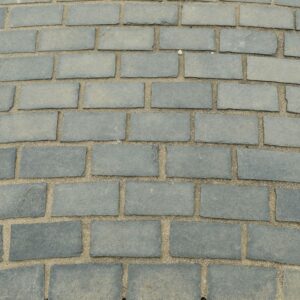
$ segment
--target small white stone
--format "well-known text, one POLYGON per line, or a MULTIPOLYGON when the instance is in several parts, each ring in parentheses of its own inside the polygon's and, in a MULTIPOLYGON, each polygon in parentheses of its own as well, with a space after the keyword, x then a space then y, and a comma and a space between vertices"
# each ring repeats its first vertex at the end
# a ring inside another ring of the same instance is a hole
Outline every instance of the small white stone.
POLYGON ((181 55, 183 54, 182 50, 178 50, 178 54, 181 55))

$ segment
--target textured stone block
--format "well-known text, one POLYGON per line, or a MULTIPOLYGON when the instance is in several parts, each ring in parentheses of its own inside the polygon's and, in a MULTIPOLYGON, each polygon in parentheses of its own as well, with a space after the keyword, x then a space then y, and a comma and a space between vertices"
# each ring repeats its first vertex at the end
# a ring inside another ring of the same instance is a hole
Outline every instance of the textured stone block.
POLYGON ((124 144, 120 145, 116 144, 106 144, 104 145, 96 145, 93 147, 92 170, 93 175, 127 176, 158 176, 158 149, 156 145, 128 145, 124 144))
POLYGON ((79 221, 71 221, 69 222, 43 223, 31 224, 19 224, 11 226, 10 260, 15 261, 33 259, 37 259, 61 257, 71 257, 80 256, 82 249, 81 222, 79 221))
POLYGON ((65 141, 100 140, 123 140, 125 137, 126 114, 122 112, 65 112, 64 115, 62 127, 62 135, 61 139, 65 141))
POLYGON ((8 10, 4 8, 0 8, 0 28, 3 28, 4 27, 5 17, 7 11, 8 10))
POLYGON ((176 183, 146 182, 127 182, 126 186, 125 207, 125 211, 126 215, 185 215, 189 216, 193 215, 194 209, 194 185, 190 183, 176 183))
POLYGON ((287 111, 290 112, 300 113, 300 88, 298 87, 290 86, 286 86, 286 95, 287 107, 287 111))
POLYGON ((300 284, 299 286, 300 278, 300 272, 297 270, 293 270, 285 269, 284 274, 283 284, 284 294, 284 299, 287 300, 297 300, 298 296, 299 298, 300 290, 300 284))
POLYGON ((6 31, 0 32, 0 53, 7 53, 28 52, 34 52, 35 50, 36 38, 36 31, 32 30, 21 30, 18 30, 14 31, 6 31))
POLYGON ((7 179, 14 178, 15 174, 15 169, 16 153, 16 149, 14 148, 7 148, 3 149, 0 149, 0 179, 7 179))
POLYGON ((91 248, 90 252, 91 256, 110 256, 133 257, 160 257, 161 253, 161 241, 160 222, 156 221, 93 221, 91 227, 91 248))
POLYGON ((299 57, 300 55, 300 36, 298 33, 290 32, 285 32, 284 53, 284 55, 287 56, 295 56, 299 57))
POLYGON ((25 217, 31 217, 31 218, 44 216, 46 207, 46 184, 18 184, 16 185, 8 185, 0 186, 0 219, 14 218, 25 217))
POLYGON ((229 149, 221 148, 206 147, 190 146, 168 146, 167 149, 167 165, 166 163, 167 175, 169 177, 182 177, 205 178, 231 178, 231 158, 229 149))
POLYGON ((0 88, 0 111, 9 111, 12 107, 14 102, 15 92, 16 89, 15 86, 9 85, 1 85, 0 88))
POLYGON ((280 189, 276 189, 276 220, 281 221, 300 222, 300 190, 288 189, 278 188, 280 189))
POLYGON ((199 287, 200 277, 200 267, 197 265, 172 264, 159 265, 155 264, 147 265, 139 265, 129 265, 128 276, 128 285, 127 296, 128 300, 135 299, 151 300, 164 299, 196 300, 200 299, 200 291, 199 287))
POLYGON ((50 278, 49 299, 62 299, 66 300, 81 299, 87 300, 104 299, 109 300, 120 299, 122 283, 122 270, 121 265, 91 264, 78 264, 74 265, 55 265, 51 267, 50 278))
POLYGON ((44 146, 45 147, 24 147, 21 152, 20 173, 20 177, 24 178, 61 177, 83 176, 85 168, 86 147, 67 147, 53 146, 48 147, 44 146))
POLYGON ((241 248, 240 244, 241 232, 240 226, 236 224, 208 223, 203 222, 172 222, 170 234, 170 250, 171 256, 179 257, 198 258, 217 258, 240 259, 241 253, 240 254, 241 248))
POLYGON ((119 182, 94 182, 92 183, 60 184, 55 186, 54 189, 52 213, 53 216, 74 216, 107 215, 117 215, 119 208, 119 182))

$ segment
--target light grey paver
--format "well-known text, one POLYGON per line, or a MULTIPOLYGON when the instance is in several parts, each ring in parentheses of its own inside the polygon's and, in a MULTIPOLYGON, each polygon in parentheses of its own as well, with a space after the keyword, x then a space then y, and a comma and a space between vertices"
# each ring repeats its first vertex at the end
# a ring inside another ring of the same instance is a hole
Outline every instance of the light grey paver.
POLYGON ((241 266, 221 265, 210 265, 208 268, 208 299, 259 299, 272 300, 276 298, 276 281, 277 273, 275 269, 271 268, 241 266))
POLYGON ((52 79, 53 61, 53 57, 49 56, 29 56, 27 57, 18 57, 4 58, 0 58, 0 80, 3 81, 22 80, 45 79, 52 79))
POLYGON ((178 15, 178 9, 177 4, 169 3, 126 3, 124 10, 124 24, 147 24, 174 25, 177 23, 178 15))
POLYGON ((59 177, 64 177, 81 176, 84 174, 85 166, 86 147, 75 147, 47 146, 42 147, 24 147, 21 152, 20 173, 20 177, 26 178, 59 177))
POLYGON ((242 70, 242 63, 240 55, 224 54, 218 54, 196 53, 185 53, 185 77, 208 78, 233 79, 240 79, 243 77, 242 70))
POLYGON ((21 300, 25 299, 36 300, 40 300, 44 299, 44 266, 40 265, 34 265, 36 266, 19 267, 11 269, 5 269, 0 271, 0 287, 1 299, 13 300, 21 300))
POLYGON ((68 12, 66 22, 69 25, 91 25, 112 24, 119 24, 119 14, 120 8, 118 4, 108 3, 86 4, 76 4, 77 5, 72 5, 68 7, 68 12))
POLYGON ((122 270, 121 265, 112 264, 96 264, 91 264, 61 265, 55 265, 51 267, 50 278, 49 299, 54 300, 62 299, 67 300, 79 299, 90 300, 101 299, 111 300, 120 299, 122 283, 122 270))
POLYGON ((1 85, 0 88, 0 111, 9 111, 12 107, 14 102, 15 90, 16 90, 15 86, 9 85, 1 85))
POLYGON ((39 44, 38 51, 48 51, 71 50, 86 50, 94 48, 95 40, 95 29, 91 28, 62 28, 58 29, 46 29, 40 30, 39 35, 39 44))
POLYGON ((16 149, 14 148, 8 148, 4 149, 0 149, 0 179, 9 179, 14 177, 15 175, 15 169, 16 153, 16 149))
POLYGON ((275 4, 290 6, 300 7, 300 4, 298 0, 275 0, 275 4))
POLYGON ((112 53, 83 53, 85 54, 80 54, 60 55, 57 68, 57 78, 91 78, 114 77, 115 73, 115 55, 112 53))
POLYGON ((183 5, 182 16, 182 24, 187 25, 221 25, 234 26, 236 22, 235 21, 235 7, 231 5, 227 5, 216 3, 218 4, 212 3, 186 3, 183 5))
POLYGON ((284 55, 287 56, 295 56, 299 57, 300 55, 300 34, 292 32, 286 32, 284 36, 285 36, 284 49, 284 55))
POLYGON ((150 77, 176 77, 178 74, 178 55, 175 53, 127 53, 121 55, 121 77, 140 77, 145 78, 150 77))
POLYGON ((60 108, 76 108, 78 103, 79 84, 75 83, 44 83, 40 84, 33 84, 25 85, 21 86, 20 90, 19 99, 19 109, 27 109, 60 108))
POLYGON ((300 161, 300 154, 293 152, 286 152, 265 150, 249 149, 238 149, 237 156, 238 154, 238 177, 241 179, 270 180, 279 181, 285 181, 300 182, 300 171, 299 167, 300 161))
POLYGON ((158 176, 158 147, 155 145, 145 145, 107 144, 99 145, 101 144, 93 146, 92 169, 92 174, 95 175, 136 176, 158 176))
POLYGON ((13 27, 33 26, 44 25, 57 25, 62 24, 63 10, 63 6, 59 5, 44 5, 42 6, 27 6, 13 7, 10 12, 10 25, 13 27))
POLYGON ((241 235, 241 230, 239 224, 206 223, 205 222, 171 222, 170 241, 170 252, 171 256, 177 257, 200 258, 217 258, 240 259, 241 251, 240 241, 241 235))
POLYGON ((292 9, 279 7, 264 6, 246 5, 242 5, 240 8, 240 25, 245 26, 249 26, 270 28, 274 28, 293 29, 294 27, 294 18, 292 9))
POLYGON ((250 84, 228 83, 219 83, 218 88, 218 96, 217 105, 219 109, 234 109, 243 110, 274 111, 278 111, 279 107, 278 94, 276 86, 264 84, 250 84))
POLYGON ((261 187, 243 186, 206 184, 201 186, 201 204, 200 215, 203 217, 213 218, 234 219, 257 220, 262 220, 269 221, 269 200, 268 189, 265 187, 261 187))
POLYGON ((175 113, 157 112, 151 113, 150 111, 145 113, 131 113, 129 140, 134 141, 188 141, 190 138, 190 118, 188 113, 175 113))
POLYGON ((62 125, 62 135, 61 139, 64 141, 71 141, 94 140, 123 140, 125 136, 126 114, 122 112, 65 112, 62 125))
POLYGON ((299 286, 300 278, 300 272, 297 270, 293 270, 285 269, 284 272, 283 285, 284 295, 284 299, 287 300, 297 300, 298 296, 299 298, 300 290, 300 284, 299 286))
POLYGON ((83 104, 85 108, 127 108, 144 107, 144 83, 118 82, 109 82, 107 83, 88 83, 85 88, 84 102, 83 104))
MULTIPOLYGON (((0 262, 2 261, 3 257, 3 227, 4 226, 0 225, 0 262)), ((0 287, 1 289, 1 285, 0 287)))
POLYGON ((160 222, 156 221, 94 221, 91 225, 91 248, 90 252, 91 256, 110 256, 133 257, 160 257, 161 253, 161 241, 160 222))
POLYGON ((169 264, 160 265, 156 264, 144 264, 142 265, 129 265, 128 276, 128 285, 127 298, 128 300, 141 299, 146 300, 169 299, 192 300, 196 300, 200 299, 199 287, 200 277, 200 269, 199 265, 169 264))
POLYGON ((15 261, 33 259, 51 258, 60 257, 73 257, 80 256, 82 249, 81 221, 71 221, 69 222, 43 223, 29 224, 15 224, 11 226, 10 260, 15 261))
POLYGON ((94 182, 92 183, 60 184, 54 186, 52 214, 54 216, 74 216, 97 215, 117 215, 119 207, 119 186, 118 182, 94 182))
POLYGON ((14 218, 23 217, 31 217, 31 218, 44 216, 46 207, 46 184, 40 184, 36 183, 34 184, 26 184, 8 185, 0 186, 0 219, 14 218))
POLYGON ((168 146, 167 149, 167 159, 166 168, 168 177, 181 177, 204 178, 231 178, 231 158, 229 149, 221 148, 206 147, 190 146, 168 146))
POLYGON ((214 42, 215 35, 214 30, 210 29, 196 28, 187 28, 165 27, 160 28, 160 49, 175 49, 198 50, 215 50, 215 40, 214 42))
POLYGON ((290 112, 300 113, 300 87, 288 86, 286 88, 286 95, 287 107, 287 111, 290 112))
POLYGON ((109 50, 152 50, 154 43, 154 29, 149 27, 133 27, 109 27, 101 28, 100 31, 98 49, 109 50))
POLYGON ((34 30, 16 30, 14 31, 4 31, 0 32, 0 53, 2 53, 33 52, 35 51, 36 37, 36 31, 34 30))
POLYGON ((8 10, 4 8, 0 8, 0 28, 3 28, 4 27, 5 17, 7 11, 8 10))
POLYGON ((194 211, 194 185, 190 183, 186 183, 144 182, 126 182, 125 213, 127 215, 184 215, 191 216, 194 211))
POLYGON ((206 142, 217 143, 258 144, 258 120, 256 116, 227 115, 217 114, 212 114, 196 113, 195 120, 195 137, 196 141, 201 141, 206 142))
POLYGON ((270 261, 288 264, 299 264, 300 260, 300 254, 299 250, 300 244, 300 231, 299 229, 283 227, 277 227, 266 225, 249 224, 248 229, 248 251, 247 258, 257 260, 270 261))
POLYGON ((0 116, 0 128, 2 129, 0 132, 0 143, 5 143, 23 141, 37 141, 54 140, 56 139, 57 117, 57 112, 40 112, 36 113, 28 112, 23 113, 7 114, 0 116))
POLYGON ((277 35, 273 32, 263 32, 254 30, 240 29, 222 29, 220 35, 220 51, 223 52, 251 53, 271 55, 275 54, 277 49, 277 35))
POLYGON ((281 221, 283 221, 300 222, 300 190, 278 188, 277 190, 276 188, 276 220, 281 221))

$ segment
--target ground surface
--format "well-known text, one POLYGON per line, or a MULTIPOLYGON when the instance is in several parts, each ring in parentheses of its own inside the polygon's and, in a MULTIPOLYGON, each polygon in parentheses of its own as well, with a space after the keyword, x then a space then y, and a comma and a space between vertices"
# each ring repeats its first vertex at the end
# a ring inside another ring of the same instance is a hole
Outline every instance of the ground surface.
POLYGON ((188 1, 94 1, 0 0, 0 258, 0 300, 7 300, 98 300, 192 300, 204 297, 210 300, 277 299, 298 300, 300 295, 300 32, 300 0, 188 1))

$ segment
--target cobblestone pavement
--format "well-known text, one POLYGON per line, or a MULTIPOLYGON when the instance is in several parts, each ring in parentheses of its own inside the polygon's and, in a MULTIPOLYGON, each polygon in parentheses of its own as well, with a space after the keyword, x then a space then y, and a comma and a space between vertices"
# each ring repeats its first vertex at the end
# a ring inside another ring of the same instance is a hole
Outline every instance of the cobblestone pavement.
POLYGON ((230 300, 300 300, 300 30, 300 0, 162 1, 118 1, 0 0, 0 272, 0 300, 230 300))

